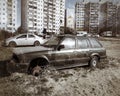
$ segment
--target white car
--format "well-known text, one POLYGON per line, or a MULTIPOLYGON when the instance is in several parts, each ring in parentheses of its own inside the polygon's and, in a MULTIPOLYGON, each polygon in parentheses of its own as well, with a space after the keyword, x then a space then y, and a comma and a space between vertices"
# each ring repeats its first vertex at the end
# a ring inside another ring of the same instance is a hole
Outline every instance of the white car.
POLYGON ((46 40, 44 39, 43 38, 31 33, 23 33, 25 34, 20 34, 16 36, 9 38, 5 41, 5 46, 15 47, 16 46, 25 46, 30 45, 39 46, 39 45, 44 43, 46 40))

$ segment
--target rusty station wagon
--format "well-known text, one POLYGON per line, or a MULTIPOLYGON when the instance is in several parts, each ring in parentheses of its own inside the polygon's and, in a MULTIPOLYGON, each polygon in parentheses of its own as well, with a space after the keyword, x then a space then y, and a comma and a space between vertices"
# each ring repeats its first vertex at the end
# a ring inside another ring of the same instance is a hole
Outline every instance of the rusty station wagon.
POLYGON ((83 37, 67 35, 68 36, 57 36, 52 38, 45 43, 41 46, 40 47, 24 48, 23 49, 17 48, 14 49, 14 53, 12 59, 15 63, 16 61, 16 66, 21 66, 25 65, 27 66, 26 69, 28 73, 36 75, 40 72, 40 69, 48 65, 54 66, 55 68, 59 69, 75 67, 79 66, 90 65, 90 67, 96 67, 99 61, 106 58, 106 50, 97 39, 90 37, 83 37))

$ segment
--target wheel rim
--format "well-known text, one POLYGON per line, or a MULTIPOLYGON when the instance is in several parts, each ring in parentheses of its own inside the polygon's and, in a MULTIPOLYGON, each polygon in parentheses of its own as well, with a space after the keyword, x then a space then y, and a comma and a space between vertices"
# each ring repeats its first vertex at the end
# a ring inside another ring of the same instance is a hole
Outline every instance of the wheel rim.
POLYGON ((96 68, 98 63, 98 57, 95 56, 91 58, 90 65, 92 68, 96 68))
POLYGON ((32 70, 32 75, 37 76, 39 76, 42 71, 42 68, 41 67, 37 65, 38 66, 33 67, 32 70))
POLYGON ((95 60, 93 60, 92 64, 95 68, 97 64, 97 61, 95 60))

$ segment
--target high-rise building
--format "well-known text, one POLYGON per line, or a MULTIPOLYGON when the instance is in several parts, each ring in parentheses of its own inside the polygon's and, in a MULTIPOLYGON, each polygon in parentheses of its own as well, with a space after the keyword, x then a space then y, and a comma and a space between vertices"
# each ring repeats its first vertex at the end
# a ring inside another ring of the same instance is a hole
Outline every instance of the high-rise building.
POLYGON ((2 29, 6 30, 10 32, 15 32, 19 26, 21 24, 18 24, 19 19, 18 16, 19 15, 18 12, 19 8, 18 10, 18 1, 20 0, 0 0, 0 7, 1 5, 0 10, 0 22, 1 20, 0 25, 0 29, 2 29))
POLYGON ((76 31, 84 31, 85 29, 85 2, 77 2, 75 6, 75 25, 76 31))
POLYGON ((113 36, 117 35, 116 34, 116 29, 117 25, 116 27, 117 23, 116 25, 117 19, 117 7, 114 3, 113 5, 113 2, 107 2, 109 1, 106 2, 102 4, 101 5, 100 13, 101 15, 102 13, 101 18, 102 16, 100 26, 101 31, 100 29, 101 32, 106 31, 111 31, 113 36))
POLYGON ((60 26, 64 26, 64 21, 65 23, 64 19, 65 15, 65 0, 60 0, 60 26))
POLYGON ((64 24, 64 12, 63 14, 65 7, 64 9, 65 4, 65 0, 24 0, 20 1, 22 2, 22 8, 21 6, 22 11, 21 20, 22 24, 22 28, 26 31, 31 32, 38 32, 39 35, 45 28, 47 32, 49 32, 59 34, 60 30, 60 26, 61 26, 63 22, 64 24))
POLYGON ((1 5, 0 10, 0 29, 2 29, 6 30, 7 28, 7 1, 5 0, 0 0, 0 7, 1 5))
POLYGON ((65 0, 44 0, 44 28, 45 28, 47 32, 51 32, 54 33, 59 34, 60 30, 60 26, 63 26, 64 24, 64 16, 65 4, 65 0))
POLYGON ((99 33, 99 11, 100 7, 99 3, 93 2, 95 3, 91 2, 87 2, 83 1, 85 2, 77 2, 75 6, 75 23, 76 31, 86 31, 90 33, 96 34, 99 33))
POLYGON ((118 4, 117 13, 117 35, 118 33, 120 37, 120 3, 118 4))
MULTIPOLYGON (((55 22, 56 8, 56 2, 55 1, 57 0, 45 0, 44 3, 44 28, 45 28, 47 32, 55 32, 55 22)), ((59 13, 59 10, 58 11, 59 13)), ((58 17, 58 19, 59 19, 59 18, 58 17)))
POLYGON ((86 4, 85 13, 85 27, 86 31, 88 31, 90 33, 95 34, 99 33, 99 17, 100 7, 99 3, 93 2, 95 3, 92 2, 90 2, 86 4))
POLYGON ((72 28, 74 30, 75 29, 75 25, 74 14, 73 15, 74 9, 70 8, 67 8, 66 11, 66 27, 72 28))
POLYGON ((87 31, 94 34, 102 34, 104 32, 110 32, 112 36, 116 36, 116 34, 119 30, 120 23, 119 19, 120 21, 120 17, 119 10, 120 12, 120 8, 119 5, 117 9, 117 5, 115 3, 108 1, 101 1, 101 0, 98 2, 85 2, 85 4, 83 0, 83 2, 76 3, 75 8, 75 19, 76 31, 80 31, 82 30, 87 31))
POLYGON ((67 19, 67 27, 74 29, 74 17, 70 16, 68 16, 67 19))
POLYGON ((44 4, 43 0, 21 0, 21 13, 22 11, 21 16, 21 25, 23 30, 27 32, 37 32, 38 33, 43 31, 43 18, 44 18, 43 14, 43 10, 44 4))

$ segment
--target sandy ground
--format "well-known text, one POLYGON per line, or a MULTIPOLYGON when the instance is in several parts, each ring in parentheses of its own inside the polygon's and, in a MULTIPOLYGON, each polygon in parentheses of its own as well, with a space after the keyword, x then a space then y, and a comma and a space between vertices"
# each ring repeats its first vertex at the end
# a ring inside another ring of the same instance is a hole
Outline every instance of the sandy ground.
POLYGON ((113 40, 115 39, 110 40, 102 39, 101 42, 103 45, 107 50, 108 59, 108 63, 102 62, 103 65, 96 69, 92 70, 87 67, 73 68, 75 69, 60 70, 58 71, 51 67, 49 67, 38 77, 36 77, 22 73, 13 73, 12 75, 0 78, 0 96, 120 96, 120 50, 120 41, 118 40, 113 40), (54 69, 52 72, 51 69, 54 69))

